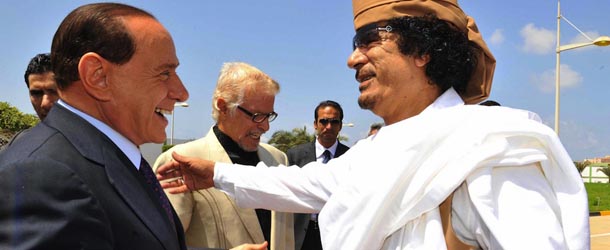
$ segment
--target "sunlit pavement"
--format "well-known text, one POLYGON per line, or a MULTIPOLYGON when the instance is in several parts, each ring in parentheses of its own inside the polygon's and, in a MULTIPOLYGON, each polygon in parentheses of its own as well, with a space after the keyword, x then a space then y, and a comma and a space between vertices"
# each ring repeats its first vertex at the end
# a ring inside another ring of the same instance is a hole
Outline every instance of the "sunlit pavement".
POLYGON ((593 250, 606 250, 610 249, 610 216, 590 216, 590 226, 591 248, 593 250))

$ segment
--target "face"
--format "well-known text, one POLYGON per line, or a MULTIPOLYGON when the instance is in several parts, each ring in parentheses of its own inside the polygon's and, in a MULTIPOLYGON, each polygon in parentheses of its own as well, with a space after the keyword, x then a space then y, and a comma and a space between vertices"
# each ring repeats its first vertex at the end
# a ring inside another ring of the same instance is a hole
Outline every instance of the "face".
POLYGON ((29 84, 29 91, 30 99, 34 109, 41 121, 45 118, 52 107, 59 97, 58 96, 56 84, 54 78, 54 74, 50 72, 39 74, 31 74, 28 76, 29 84))
POLYGON ((188 97, 188 93, 177 74, 176 69, 179 63, 176 55, 173 41, 170 35, 161 24, 153 19, 145 17, 127 17, 125 23, 127 28, 134 38, 137 49, 132 58, 126 63, 122 65, 111 65, 105 78, 112 92, 112 100, 102 103, 103 115, 109 125, 137 145, 151 142, 158 143, 165 141, 166 137, 165 128, 168 122, 164 114, 171 114, 177 101, 185 101, 188 97))
POLYGON ((318 118, 314 123, 314 128, 318 137, 318 142, 327 148, 331 147, 335 143, 342 128, 342 122, 340 118, 340 114, 338 110, 330 106, 320 108, 317 112, 318 118))
MULTIPOLYGON (((260 137, 270 129, 268 118, 260 123, 253 122, 252 117, 242 110, 236 109, 235 112, 231 113, 226 106, 219 105, 220 111, 218 122, 219 129, 226 134, 244 150, 250 152, 256 151, 260 142, 260 137)), ((264 93, 255 89, 245 90, 243 101, 239 106, 252 113, 261 113, 266 114, 274 112, 274 95, 264 93)))
POLYGON ((417 114, 430 104, 421 100, 421 95, 428 91, 431 86, 428 82, 424 72, 425 61, 421 58, 416 58, 402 54, 396 42, 397 35, 390 32, 380 31, 378 40, 368 40, 366 44, 359 44, 348 59, 348 66, 356 71, 356 79, 359 83, 360 94, 358 101, 361 108, 370 110, 384 119, 385 124, 390 124, 417 114))

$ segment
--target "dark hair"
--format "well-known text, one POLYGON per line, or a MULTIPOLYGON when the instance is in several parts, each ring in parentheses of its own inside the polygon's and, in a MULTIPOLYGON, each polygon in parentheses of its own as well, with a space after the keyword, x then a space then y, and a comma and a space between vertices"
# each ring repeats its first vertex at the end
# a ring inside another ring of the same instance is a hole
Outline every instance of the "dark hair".
POLYGON ((156 19, 151 14, 143 10, 127 5, 115 3, 95 3, 81 6, 69 13, 60 25, 54 36, 51 51, 51 61, 57 84, 60 90, 68 86, 73 82, 79 80, 78 65, 81 57, 86 53, 92 52, 96 53, 110 62, 120 65, 129 61, 135 52, 136 48, 133 38, 126 29, 123 22, 119 17, 130 16, 144 16, 156 19))
POLYGON ((479 103, 479 105, 488 106, 501 106, 500 103, 497 102, 492 100, 486 100, 486 101, 479 103))
POLYGON ((29 89, 29 75, 32 74, 41 74, 49 72, 52 72, 50 53, 42 53, 38 54, 31 59, 28 65, 24 75, 25 82, 29 89))
POLYGON ((339 111, 340 116, 340 120, 343 120, 343 110, 340 105, 340 104, 334 101, 330 100, 328 100, 320 102, 314 111, 314 116, 316 123, 318 119, 318 113, 319 109, 330 106, 331 107, 332 107, 339 111))
POLYGON ((463 93, 477 64, 476 53, 477 45, 469 41, 466 34, 458 29, 448 22, 437 18, 435 15, 430 14, 423 16, 404 16, 391 19, 386 23, 393 28, 392 33, 396 33, 399 37, 397 43, 402 53, 409 56, 417 56, 430 55, 430 60, 426 67, 426 76, 443 91, 452 87, 459 93, 463 93))
POLYGON ((383 123, 374 123, 370 126, 370 130, 378 130, 385 124, 383 123))

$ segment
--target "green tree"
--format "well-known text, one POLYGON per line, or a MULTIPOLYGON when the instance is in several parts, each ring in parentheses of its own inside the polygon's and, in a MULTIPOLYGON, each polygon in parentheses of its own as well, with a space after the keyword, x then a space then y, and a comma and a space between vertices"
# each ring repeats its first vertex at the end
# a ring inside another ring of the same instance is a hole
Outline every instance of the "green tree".
POLYGON ((608 166, 597 169, 597 172, 601 172, 605 174, 605 175, 609 177, 609 184, 610 182, 610 164, 608 164, 608 166))
MULTIPOLYGON (((295 128, 291 131, 280 130, 273 133, 271 138, 268 143, 284 152, 293 147, 304 143, 311 142, 315 140, 315 134, 309 134, 306 130, 305 126, 302 128, 295 128)), ((338 140, 341 141, 348 141, 347 137, 339 135, 338 140)))
POLYGON ((575 166, 579 173, 583 173, 582 172, 587 166, 591 164, 589 161, 585 161, 583 162, 574 162, 575 166))
POLYGON ((297 145, 313 141, 315 138, 314 134, 310 134, 306 131, 306 127, 301 128, 294 128, 291 132, 283 130, 281 130, 274 132, 271 138, 268 143, 282 151, 287 153, 287 150, 297 145))
POLYGON ((25 114, 21 112, 15 107, 6 102, 0 102, 0 129, 15 132, 19 131, 35 126, 39 121, 38 117, 34 115, 30 114, 25 114))

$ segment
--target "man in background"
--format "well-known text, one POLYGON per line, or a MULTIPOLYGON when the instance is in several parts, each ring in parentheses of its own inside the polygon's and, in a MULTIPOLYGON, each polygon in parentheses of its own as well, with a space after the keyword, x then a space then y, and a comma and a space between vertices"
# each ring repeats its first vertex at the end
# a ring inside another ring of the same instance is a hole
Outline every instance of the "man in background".
MULTIPOLYGON (((260 137, 269 130, 270 124, 278 115, 274 111, 274 100, 280 89, 279 84, 266 74, 258 69, 245 63, 225 63, 220 72, 212 102, 212 116, 216 123, 203 138, 173 147, 159 156, 155 164, 155 168, 171 160, 172 152, 216 161, 254 166, 261 161, 270 165, 287 165, 286 154, 270 145, 260 142, 260 137)), ((191 247, 210 247, 229 248, 244 243, 259 243, 266 240, 270 242, 270 249, 294 249, 292 214, 280 213, 262 209, 240 208, 230 196, 214 188, 179 194, 169 194, 168 196, 176 211, 184 227, 187 245, 191 247)))
POLYGON ((54 74, 52 70, 50 54, 47 53, 43 54, 38 54, 31 59, 25 72, 24 77, 27 88, 28 87, 30 99, 33 107, 41 121, 46 117, 54 103, 58 100, 59 96, 58 96, 56 83, 54 78, 54 74))
MULTIPOLYGON (((30 100, 37 115, 41 121, 45 118, 53 105, 59 98, 53 72, 52 70, 50 54, 45 53, 43 54, 38 54, 30 60, 24 75, 25 82, 28 89, 30 100)), ((18 132, 13 136, 7 144, 0 147, 0 150, 11 145, 15 140, 25 134, 30 129, 26 129, 18 132)))
MULTIPOLYGON (((319 103, 314 112, 314 118, 313 125, 316 132, 316 137, 314 141, 295 146, 287 151, 289 165, 297 165, 301 168, 308 163, 316 161, 323 163, 327 163, 330 159, 338 157, 347 151, 349 147, 339 142, 338 137, 342 127, 344 114, 342 108, 339 103, 331 100, 327 100, 319 103)), ((296 249, 311 250, 322 249, 317 214, 295 214, 295 237, 296 249)))

